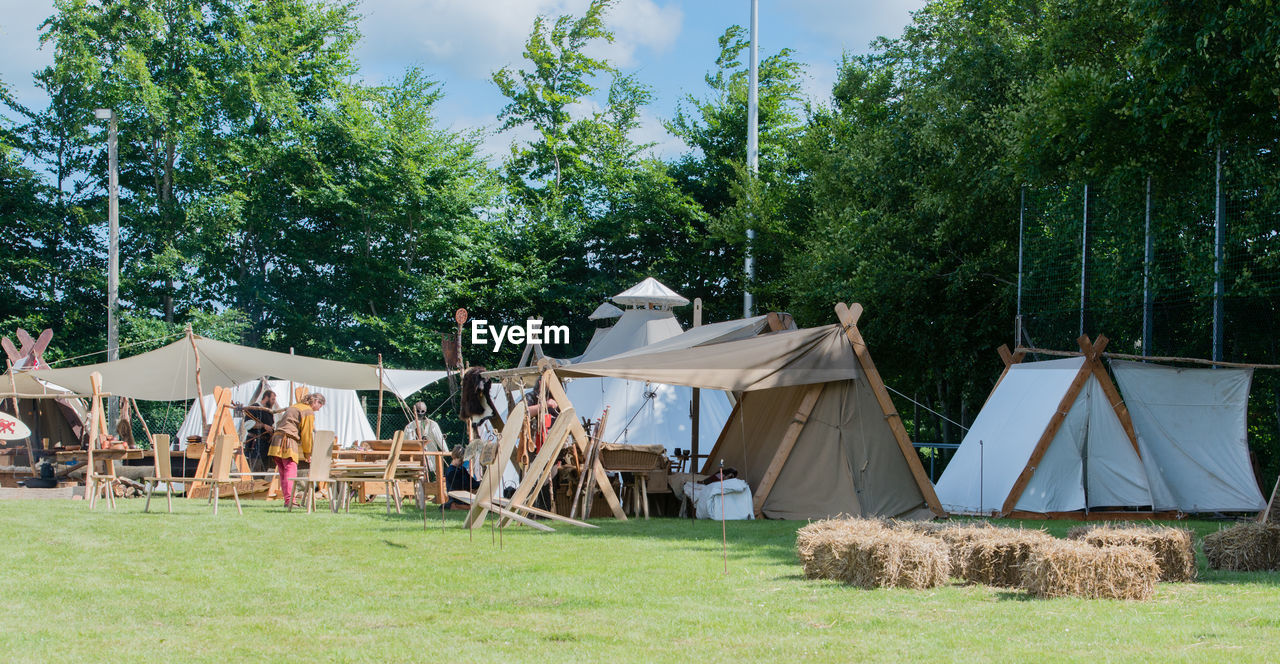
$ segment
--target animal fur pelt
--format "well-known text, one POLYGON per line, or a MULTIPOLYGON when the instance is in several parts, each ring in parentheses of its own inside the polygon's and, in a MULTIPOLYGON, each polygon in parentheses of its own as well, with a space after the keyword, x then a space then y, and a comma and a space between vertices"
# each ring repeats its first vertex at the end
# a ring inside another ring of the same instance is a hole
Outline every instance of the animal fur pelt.
POLYGON ((493 416, 496 410, 489 393, 491 380, 482 377, 485 367, 470 367, 465 372, 462 379, 461 410, 460 415, 461 419, 478 425, 493 416))

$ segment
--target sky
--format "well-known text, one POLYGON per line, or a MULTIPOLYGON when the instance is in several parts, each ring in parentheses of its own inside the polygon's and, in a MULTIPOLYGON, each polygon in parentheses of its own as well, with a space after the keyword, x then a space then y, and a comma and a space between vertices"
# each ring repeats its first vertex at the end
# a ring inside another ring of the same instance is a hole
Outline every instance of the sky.
MULTIPOLYGON (((442 84, 446 97, 437 105, 440 123, 453 129, 486 129, 484 148, 496 160, 506 153, 512 140, 521 139, 519 132, 498 133, 496 116, 505 103, 490 79, 492 72, 506 65, 520 66, 524 42, 536 15, 581 14, 589 0, 366 0, 360 6, 362 39, 354 52, 363 81, 371 84, 395 82, 409 66, 418 66, 442 84)), ((636 140, 655 143, 654 153, 669 158, 679 154, 685 146, 665 132, 662 122, 671 118, 686 95, 705 96, 704 74, 711 69, 718 51, 717 39, 730 24, 749 25, 749 0, 620 0, 605 22, 615 34, 615 43, 599 46, 594 54, 606 56, 615 66, 653 88, 654 100, 643 116, 636 140)), ((759 0, 761 58, 787 47, 798 61, 806 66, 805 90, 815 102, 828 99, 842 53, 865 53, 877 35, 897 36, 924 0, 759 0)), ((32 84, 31 74, 52 62, 52 46, 39 47, 38 27, 52 12, 52 0, 0 0, 0 78, 26 106, 43 107, 47 101, 32 84)))

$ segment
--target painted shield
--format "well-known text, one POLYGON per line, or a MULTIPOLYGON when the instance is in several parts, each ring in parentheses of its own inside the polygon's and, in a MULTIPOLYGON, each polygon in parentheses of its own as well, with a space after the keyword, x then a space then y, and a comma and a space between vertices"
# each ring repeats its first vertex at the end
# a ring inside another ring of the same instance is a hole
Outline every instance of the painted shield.
POLYGON ((20 420, 8 413, 0 412, 0 440, 21 440, 27 438, 31 435, 30 429, 20 420))

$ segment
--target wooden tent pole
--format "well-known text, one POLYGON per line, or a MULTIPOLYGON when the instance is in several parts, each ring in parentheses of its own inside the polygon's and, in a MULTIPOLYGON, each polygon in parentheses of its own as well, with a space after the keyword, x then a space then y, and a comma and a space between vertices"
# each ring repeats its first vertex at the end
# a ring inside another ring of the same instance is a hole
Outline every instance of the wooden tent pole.
POLYGON ((8 374, 12 392, 12 401, 13 413, 15 417, 19 417, 19 401, 13 364, 11 360, 6 360, 8 374))
POLYGON ((1099 337, 1097 344, 1091 344, 1087 336, 1082 335, 1077 340, 1082 349, 1089 348, 1092 352, 1088 355, 1060 402, 1001 508, 1001 515, 1007 515, 1014 511, 1017 503, 1052 441, 1055 437, 1076 399, 1092 373, 1091 359, 1095 362, 1109 341, 1104 337, 1099 337))
POLYGON ((195 369, 195 385, 197 392, 196 400, 199 405, 202 419, 202 430, 209 425, 209 418, 203 400, 203 393, 201 379, 201 364, 200 355, 193 332, 191 324, 189 322, 186 326, 186 335, 193 349, 195 369))
POLYGON ((144 430, 144 434, 145 434, 149 444, 153 444, 153 440, 152 433, 147 423, 140 410, 136 405, 136 400, 130 398, 129 402, 131 407, 131 411, 136 414, 144 430))
POLYGON ((384 390, 384 371, 382 354, 378 353, 378 373, 379 383, 377 413, 377 419, 375 437, 380 440, 382 439, 381 435, 383 408, 384 390))
MULTIPOLYGON (((1116 414, 1135 452, 1141 461, 1142 456, 1137 439, 1136 432, 1128 409, 1100 359, 1100 355, 1096 353, 1086 353, 1086 361, 1091 367, 1092 373, 1098 381, 1113 410, 1116 414)), ((1104 346, 1109 342, 1106 336, 1101 334, 1095 342, 1104 346)), ((1091 351, 1093 346, 1089 345, 1091 351)))
POLYGON ((882 379, 871 358, 866 344, 857 327, 857 323, 863 310, 862 306, 856 303, 851 307, 843 303, 838 303, 835 308, 836 315, 856 355, 865 378, 871 387, 884 416, 890 427, 895 439, 924 498, 931 511, 938 517, 946 517, 946 511, 942 507, 905 429, 882 379))

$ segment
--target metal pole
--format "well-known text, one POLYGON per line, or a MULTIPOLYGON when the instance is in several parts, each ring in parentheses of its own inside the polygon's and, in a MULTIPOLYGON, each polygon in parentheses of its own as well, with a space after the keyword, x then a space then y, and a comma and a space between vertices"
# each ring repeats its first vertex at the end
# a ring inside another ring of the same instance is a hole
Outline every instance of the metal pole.
POLYGON ((1089 206, 1088 185, 1084 184, 1082 227, 1082 249, 1080 299, 1079 334, 1083 336, 1086 332, 1086 314, 1088 303, 1088 277, 1089 239, 1089 206))
POLYGON ((1220 147, 1216 150, 1215 169, 1215 225, 1214 270, 1215 278, 1213 303, 1212 360, 1223 361, 1224 324, 1224 251, 1226 236, 1225 203, 1221 187, 1222 151, 1220 147))
POLYGON ((1147 357, 1151 353, 1153 330, 1153 298, 1151 282, 1151 273, 1154 256, 1154 239, 1151 229, 1152 200, 1151 195, 1152 181, 1149 175, 1146 182, 1145 217, 1145 246, 1143 272, 1143 320, 1142 343, 1142 355, 1147 357))
MULTIPOLYGON (((108 143, 109 198, 108 217, 109 226, 108 239, 108 252, 109 256, 107 294, 107 362, 119 360, 118 349, 118 297, 119 275, 118 240, 119 231, 118 222, 118 172, 117 149, 117 116, 112 109, 96 109, 95 117, 109 120, 108 143)), ((110 432, 114 434, 118 417, 119 402, 117 397, 109 397, 108 402, 108 427, 110 432)))
POLYGON ((1023 289, 1024 247, 1024 226, 1025 204, 1025 185, 1021 185, 1020 190, 1019 231, 1018 258, 1017 293, 1015 323, 1015 347, 1021 345, 1022 335, 1022 311, 1023 289))
MULTIPOLYGON (((750 20, 749 73, 747 136, 747 165, 753 182, 758 173, 758 0, 751 0, 750 20)), ((744 263, 746 283, 744 289, 743 318, 753 316, 755 310, 753 296, 750 289, 755 277, 755 265, 753 251, 755 232, 749 220, 746 232, 747 242, 744 263)))

